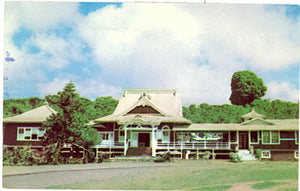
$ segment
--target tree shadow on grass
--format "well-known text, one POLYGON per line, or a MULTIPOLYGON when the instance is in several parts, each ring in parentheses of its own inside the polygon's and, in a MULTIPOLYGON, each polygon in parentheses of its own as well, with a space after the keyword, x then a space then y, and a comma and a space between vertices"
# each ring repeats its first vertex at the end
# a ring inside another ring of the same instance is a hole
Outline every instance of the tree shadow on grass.
POLYGON ((227 185, 220 185, 218 186, 208 186, 195 189, 191 189, 193 190, 206 191, 223 191, 227 190, 233 186, 227 185))
POLYGON ((251 188, 258 190, 260 190, 276 186, 283 184, 287 184, 284 182, 263 182, 261 183, 257 183, 252 185, 251 188))

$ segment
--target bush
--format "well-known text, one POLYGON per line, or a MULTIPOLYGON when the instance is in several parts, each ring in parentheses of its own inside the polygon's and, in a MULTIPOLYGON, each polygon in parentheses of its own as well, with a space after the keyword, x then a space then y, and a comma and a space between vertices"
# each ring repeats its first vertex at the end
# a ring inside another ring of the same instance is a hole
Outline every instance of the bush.
POLYGON ((27 166, 37 164, 39 163, 32 157, 34 157, 33 154, 34 154, 32 150, 28 147, 21 148, 15 147, 15 148, 11 150, 6 148, 3 151, 3 165, 13 166, 16 165, 22 165, 27 166))
POLYGON ((155 162, 170 162, 171 161, 171 157, 170 152, 168 152, 164 153, 162 156, 155 158, 157 159, 152 160, 155 162))
POLYGON ((229 155, 231 159, 231 162, 242 162, 241 157, 237 154, 239 153, 230 153, 230 155, 229 155))
POLYGON ((94 162, 100 163, 104 162, 105 159, 109 159, 110 157, 110 155, 106 153, 99 153, 98 157, 98 161, 96 161, 94 162))
POLYGON ((262 150, 260 149, 256 149, 255 152, 255 154, 258 159, 258 160, 262 160, 261 155, 262 157, 262 150))

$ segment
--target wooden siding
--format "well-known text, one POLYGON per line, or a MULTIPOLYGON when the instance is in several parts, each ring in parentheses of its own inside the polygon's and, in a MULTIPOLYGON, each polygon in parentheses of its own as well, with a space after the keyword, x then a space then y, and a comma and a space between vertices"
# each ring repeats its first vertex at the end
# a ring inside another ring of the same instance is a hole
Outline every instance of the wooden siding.
POLYGON ((4 129, 3 132, 3 145, 6 146, 27 146, 42 146, 42 142, 40 141, 17 141, 17 135, 18 127, 41 127, 42 125, 42 123, 6 123, 2 125, 4 129))
POLYGON ((274 161, 292 161, 297 160, 294 157, 294 151, 271 151, 271 160, 274 161))
POLYGON ((161 114, 153 108, 149 106, 138 106, 136 107, 129 112, 127 113, 130 114, 142 114, 140 113, 145 114, 161 114))

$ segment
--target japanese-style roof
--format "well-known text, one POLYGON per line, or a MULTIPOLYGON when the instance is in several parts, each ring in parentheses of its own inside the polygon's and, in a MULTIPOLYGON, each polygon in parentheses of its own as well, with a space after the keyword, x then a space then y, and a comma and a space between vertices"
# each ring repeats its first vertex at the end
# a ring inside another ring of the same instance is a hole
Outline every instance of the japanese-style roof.
POLYGON ((254 118, 245 122, 241 123, 241 125, 275 125, 275 124, 267 120, 260 118, 254 118))
POLYGON ((114 112, 110 115, 94 120, 95 123, 100 122, 117 122, 120 124, 130 123, 130 120, 136 120, 136 115, 140 116, 140 120, 146 123, 155 122, 153 123, 162 122, 187 123, 190 124, 191 122, 183 117, 182 112, 182 107, 180 94, 178 93, 176 89, 125 89, 114 112), (129 112, 140 106, 144 106, 151 107, 157 113, 153 114, 143 113, 133 115, 129 112))
POLYGON ((51 114, 53 114, 57 113, 56 111, 49 106, 48 105, 44 105, 39 107, 15 116, 6 118, 4 119, 3 120, 4 123, 41 123, 45 121, 51 114))
POLYGON ((264 118, 264 116, 258 113, 253 109, 252 110, 252 111, 242 116, 242 118, 251 119, 260 118, 264 118))
POLYGON ((290 131, 290 130, 294 131, 299 130, 299 119, 286 119, 282 120, 265 120, 271 123, 269 124, 263 124, 265 125, 259 124, 248 125, 238 124, 224 124, 226 123, 219 124, 215 123, 207 124, 206 123, 200 124, 192 124, 187 128, 177 128, 174 130, 179 131, 243 131, 264 130, 275 130, 290 131))

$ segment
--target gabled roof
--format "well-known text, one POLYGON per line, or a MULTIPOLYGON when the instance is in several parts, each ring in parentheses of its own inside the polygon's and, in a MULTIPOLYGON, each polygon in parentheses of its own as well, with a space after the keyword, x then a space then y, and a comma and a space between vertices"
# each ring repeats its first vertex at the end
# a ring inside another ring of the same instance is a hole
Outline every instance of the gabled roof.
POLYGON ((258 113, 253 109, 252 110, 252 111, 242 116, 242 118, 251 119, 259 118, 263 118, 266 117, 258 113))
POLYGON ((146 100, 151 103, 152 106, 155 106, 156 109, 161 112, 168 116, 182 116, 182 110, 181 97, 179 93, 178 93, 176 89, 124 89, 124 91, 120 99, 119 98, 119 103, 116 109, 113 114, 116 115, 124 114, 125 111, 127 111, 135 105, 141 97, 141 96, 145 98, 144 101, 146 100))
POLYGON ((50 115, 58 113, 56 111, 49 106, 48 105, 44 105, 39 107, 23 113, 19 115, 3 119, 3 122, 6 123, 41 123, 45 121, 50 115))
POLYGON ((125 89, 114 112, 110 115, 94 120, 94 122, 111 122, 126 123, 132 120, 136 120, 135 116, 129 112, 140 106, 147 106, 152 108, 159 113, 153 114, 141 113, 141 118, 138 120, 144 121, 147 123, 152 121, 161 122, 169 122, 186 123, 191 124, 190 120, 184 118, 182 114, 182 107, 180 94, 178 93, 176 89, 125 89))
POLYGON ((249 120, 245 122, 241 123, 241 125, 273 125, 275 124, 271 122, 260 118, 255 118, 250 120, 249 120))
POLYGON ((152 103, 151 103, 150 99, 152 98, 147 98, 145 94, 143 94, 143 96, 142 94, 136 103, 135 103, 130 107, 122 113, 121 114, 121 115, 125 115, 126 114, 135 108, 139 106, 148 106, 152 108, 158 112, 159 113, 165 116, 168 114, 166 114, 158 108, 152 103))

